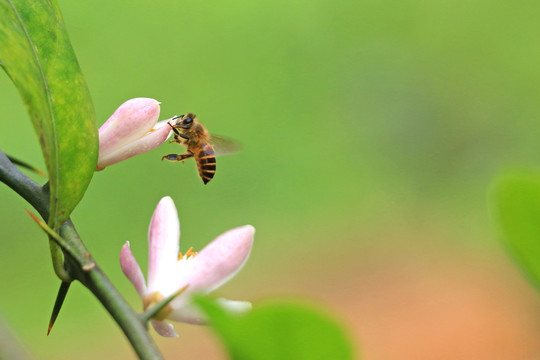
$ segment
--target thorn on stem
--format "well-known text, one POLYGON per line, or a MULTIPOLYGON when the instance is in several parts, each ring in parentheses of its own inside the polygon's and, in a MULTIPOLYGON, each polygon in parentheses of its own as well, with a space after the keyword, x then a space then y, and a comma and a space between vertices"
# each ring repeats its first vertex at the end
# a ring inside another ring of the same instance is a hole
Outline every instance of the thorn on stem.
POLYGON ((55 322, 57 318, 64 301, 68 291, 71 284, 70 282, 62 282, 59 289, 55 302, 52 313, 50 319, 47 333, 47 337, 49 335, 55 322))

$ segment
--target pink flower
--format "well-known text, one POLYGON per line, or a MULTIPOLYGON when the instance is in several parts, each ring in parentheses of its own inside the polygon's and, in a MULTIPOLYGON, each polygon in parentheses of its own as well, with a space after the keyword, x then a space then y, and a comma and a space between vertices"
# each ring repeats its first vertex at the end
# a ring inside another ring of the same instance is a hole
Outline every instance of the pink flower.
MULTIPOLYGON (((144 308, 156 303, 184 288, 186 289, 166 306, 152 321, 152 325, 160 335, 171 337, 178 336, 171 324, 162 320, 165 318, 176 321, 198 324, 205 323, 205 319, 189 301, 194 293, 203 294, 213 291, 228 281, 240 270, 247 260, 252 247, 255 229, 250 225, 239 227, 228 231, 219 236, 198 253, 193 253, 190 248, 183 256, 179 251, 180 224, 175 206, 170 197, 164 197, 159 201, 151 220, 148 237, 149 254, 147 284, 137 262, 132 253, 128 242, 121 248, 120 261, 123 272, 133 284, 143 301, 144 308)), ((220 299, 221 304, 229 310, 238 312, 247 311, 252 305, 248 302, 220 299)))
POLYGON ((99 156, 96 171, 102 170, 106 167, 131 157, 151 150, 162 144, 170 136, 171 130, 167 124, 167 120, 158 123, 160 109, 158 100, 148 98, 134 98, 123 103, 101 127, 99 130, 99 156))

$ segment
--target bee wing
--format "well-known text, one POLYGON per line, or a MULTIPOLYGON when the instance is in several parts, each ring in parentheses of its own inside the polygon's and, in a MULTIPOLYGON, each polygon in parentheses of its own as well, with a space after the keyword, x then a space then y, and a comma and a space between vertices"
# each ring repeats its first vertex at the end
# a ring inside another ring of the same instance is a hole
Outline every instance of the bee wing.
POLYGON ((210 140, 216 156, 221 156, 233 154, 241 150, 242 148, 241 144, 237 141, 229 138, 212 134, 210 140))

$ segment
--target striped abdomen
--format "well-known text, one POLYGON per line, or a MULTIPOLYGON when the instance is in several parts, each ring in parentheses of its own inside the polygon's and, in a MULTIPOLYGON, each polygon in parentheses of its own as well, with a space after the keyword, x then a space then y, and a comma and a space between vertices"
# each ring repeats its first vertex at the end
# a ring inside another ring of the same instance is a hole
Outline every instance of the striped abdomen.
POLYGON ((206 143, 199 147, 198 151, 194 151, 195 159, 197 163, 199 174, 205 184, 207 184, 214 176, 216 169, 216 160, 214 150, 210 144, 206 143))

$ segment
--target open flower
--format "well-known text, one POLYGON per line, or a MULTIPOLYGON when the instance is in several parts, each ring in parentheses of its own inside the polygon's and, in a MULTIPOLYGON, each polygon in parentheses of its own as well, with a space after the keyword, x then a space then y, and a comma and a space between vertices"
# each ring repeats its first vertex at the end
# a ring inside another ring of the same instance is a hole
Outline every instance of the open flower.
MULTIPOLYGON (((132 283, 142 299, 144 308, 157 303, 182 289, 186 289, 167 305, 151 322, 159 335, 171 337, 177 336, 173 326, 163 319, 199 324, 205 323, 205 319, 189 301, 194 293, 204 294, 214 290, 232 278, 244 265, 251 251, 255 229, 249 225, 236 228, 228 231, 219 236, 198 253, 192 252, 191 247, 185 254, 179 253, 180 226, 176 209, 171 197, 164 197, 159 202, 153 214, 150 224, 148 238, 149 255, 148 266, 148 280, 147 285, 140 268, 130 249, 129 241, 121 248, 120 261, 123 272, 132 283)), ((249 310, 252 305, 248 302, 220 299, 221 305, 231 311, 240 312, 249 310)))
POLYGON ((160 109, 158 100, 147 98, 134 98, 123 103, 103 125, 99 128, 99 156, 96 171, 102 170, 107 166, 111 165, 131 157, 151 150, 162 144, 170 136, 171 130, 167 124, 167 120, 158 123, 160 109))

